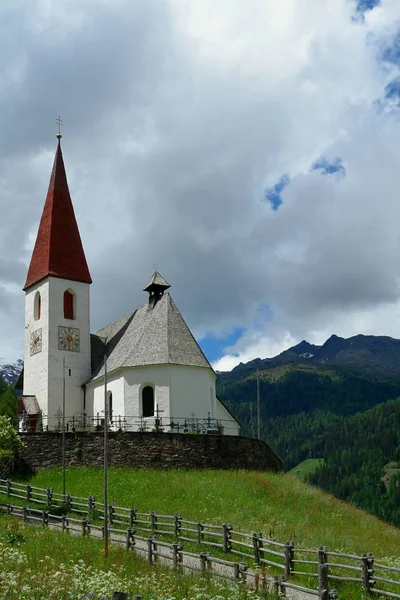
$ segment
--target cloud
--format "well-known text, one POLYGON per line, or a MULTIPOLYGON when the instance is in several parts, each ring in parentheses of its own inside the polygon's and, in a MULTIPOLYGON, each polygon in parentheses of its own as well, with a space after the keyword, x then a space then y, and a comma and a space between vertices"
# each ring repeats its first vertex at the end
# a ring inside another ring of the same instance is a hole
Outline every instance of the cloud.
MULTIPOLYGON (((399 296, 399 261, 397 177, 399 159, 399 114, 387 96, 387 86, 399 76, 394 57, 400 20, 400 6, 393 0, 384 0, 357 21, 357 2, 308 0, 300 6, 296 0, 238 2, 233 0, 153 1, 131 3, 127 1, 38 2, 31 11, 23 0, 4 9, 0 35, 1 72, 0 129, 0 231, 0 283, 21 287, 45 197, 55 144, 55 117, 60 113, 65 122, 63 148, 71 191, 92 276, 92 330, 136 308, 147 299, 142 291, 155 263, 172 286, 171 293, 197 336, 221 336, 235 328, 245 329, 237 356, 267 355, 289 341, 311 337, 316 330, 333 332, 344 321, 350 333, 360 315, 374 315, 383 310, 393 321, 399 296), (340 156, 347 177, 324 177, 324 169, 311 169, 323 156, 331 162, 340 156), (274 189, 284 173, 288 183, 277 192, 282 203, 276 211, 265 199, 265 190, 274 189)), ((13 356, 22 350, 23 297, 13 296, 0 305, 0 316, 9 325, 0 343, 0 356, 13 356)))

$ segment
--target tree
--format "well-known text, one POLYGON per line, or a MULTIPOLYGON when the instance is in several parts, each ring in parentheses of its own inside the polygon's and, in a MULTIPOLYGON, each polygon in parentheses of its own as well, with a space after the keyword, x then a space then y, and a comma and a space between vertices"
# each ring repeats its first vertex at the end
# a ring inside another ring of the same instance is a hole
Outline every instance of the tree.
POLYGON ((9 385, 6 390, 0 397, 0 415, 5 416, 13 420, 15 419, 17 406, 18 401, 11 387, 9 385))
POLYGON ((11 420, 4 416, 0 416, 0 475, 3 477, 8 474, 12 466, 14 459, 17 458, 23 446, 22 442, 12 425, 11 420))

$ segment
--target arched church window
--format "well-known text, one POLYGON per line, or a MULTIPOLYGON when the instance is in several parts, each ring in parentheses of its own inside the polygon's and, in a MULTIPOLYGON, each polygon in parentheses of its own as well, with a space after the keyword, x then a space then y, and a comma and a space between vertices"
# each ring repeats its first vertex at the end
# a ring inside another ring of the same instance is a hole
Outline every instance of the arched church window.
POLYGON ((147 385, 143 388, 142 393, 142 413, 143 417, 150 417, 154 416, 154 390, 152 386, 147 385))
POLYGON ((64 293, 64 318, 67 319, 75 319, 76 315, 75 314, 76 310, 75 303, 76 305, 75 298, 76 298, 75 293, 67 289, 64 293))
POLYGON ((36 293, 34 299, 34 320, 39 320, 41 315, 41 296, 39 291, 37 292, 36 293))

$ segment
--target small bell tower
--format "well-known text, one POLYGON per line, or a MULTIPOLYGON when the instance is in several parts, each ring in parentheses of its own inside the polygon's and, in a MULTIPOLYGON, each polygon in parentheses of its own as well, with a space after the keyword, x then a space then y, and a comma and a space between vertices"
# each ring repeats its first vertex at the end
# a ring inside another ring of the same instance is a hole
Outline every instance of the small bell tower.
POLYGON ((154 308, 154 307, 161 298, 166 290, 171 287, 169 283, 159 274, 156 269, 143 291, 147 291, 149 294, 149 302, 148 309, 150 310, 154 308))

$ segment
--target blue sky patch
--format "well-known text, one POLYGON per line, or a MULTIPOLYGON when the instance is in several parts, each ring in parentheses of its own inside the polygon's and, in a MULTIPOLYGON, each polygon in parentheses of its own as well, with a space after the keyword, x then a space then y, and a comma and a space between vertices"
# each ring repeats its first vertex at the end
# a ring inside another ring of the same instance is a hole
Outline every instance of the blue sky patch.
POLYGON ((384 49, 382 53, 382 60, 393 64, 400 65, 400 31, 398 31, 393 41, 392 45, 384 49))
POLYGON ((331 161, 328 161, 325 157, 321 157, 312 165, 311 170, 319 170, 324 175, 328 175, 332 174, 337 173, 344 176, 346 172, 341 159, 338 157, 331 161))
POLYGON ((380 4, 380 0, 358 0, 357 5, 357 11, 362 12, 373 9, 376 6, 380 4))
POLYGON ((386 98, 392 100, 396 100, 394 99, 400 100, 400 78, 396 78, 387 85, 385 89, 385 96, 386 98))
POLYGON ((265 194, 265 199, 271 203, 273 210, 277 210, 282 203, 281 194, 284 189, 290 181, 289 177, 287 175, 283 175, 279 181, 272 187, 266 189, 265 194))
POLYGON ((223 337, 216 337, 209 335, 199 341, 199 345, 209 361, 210 362, 214 362, 226 354, 225 349, 226 348, 234 345, 243 334, 245 332, 245 328, 235 328, 231 333, 223 337))

